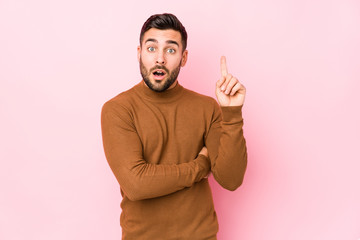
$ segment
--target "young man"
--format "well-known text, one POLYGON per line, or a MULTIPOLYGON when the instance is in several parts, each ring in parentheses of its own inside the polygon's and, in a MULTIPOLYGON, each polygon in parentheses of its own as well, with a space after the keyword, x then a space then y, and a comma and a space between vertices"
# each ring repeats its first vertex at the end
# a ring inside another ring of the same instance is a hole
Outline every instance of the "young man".
POLYGON ((185 28, 173 14, 158 14, 150 17, 143 25, 140 36, 140 45, 138 49, 138 59, 143 80, 129 90, 122 93, 105 103, 102 110, 102 131, 104 148, 107 160, 120 185, 122 198, 121 205, 122 211, 120 220, 123 239, 156 240, 162 239, 201 240, 216 239, 218 224, 207 176, 211 172, 218 183, 226 189, 235 190, 241 185, 247 164, 246 146, 242 128, 243 120, 241 111, 245 96, 245 89, 236 78, 227 72, 225 57, 221 58, 221 76, 216 85, 216 94, 220 107, 214 99, 183 88, 177 80, 180 69, 186 64, 188 53, 186 49, 187 35, 185 28))

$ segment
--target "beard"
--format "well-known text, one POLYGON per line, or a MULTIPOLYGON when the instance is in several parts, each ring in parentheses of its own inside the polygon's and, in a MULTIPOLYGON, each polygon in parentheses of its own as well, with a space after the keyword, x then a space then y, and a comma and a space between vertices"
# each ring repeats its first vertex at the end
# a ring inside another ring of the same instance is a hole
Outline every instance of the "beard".
POLYGON ((158 92, 162 92, 168 89, 176 80, 179 74, 181 66, 181 61, 180 64, 174 70, 170 72, 166 67, 160 65, 152 68, 148 71, 147 70, 143 64, 143 63, 140 57, 140 69, 143 80, 148 87, 152 90, 158 92), (151 83, 150 76, 156 69, 161 69, 165 71, 168 77, 167 78, 162 80, 162 84, 156 80, 153 84, 152 81, 151 83))

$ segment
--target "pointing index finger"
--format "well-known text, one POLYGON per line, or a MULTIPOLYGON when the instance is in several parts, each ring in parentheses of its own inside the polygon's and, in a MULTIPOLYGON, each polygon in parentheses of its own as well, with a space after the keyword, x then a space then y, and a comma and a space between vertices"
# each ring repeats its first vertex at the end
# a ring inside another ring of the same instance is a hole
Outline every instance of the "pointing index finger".
POLYGON ((222 56, 220 61, 221 73, 222 76, 225 77, 229 74, 228 73, 226 62, 226 57, 224 56, 222 56))

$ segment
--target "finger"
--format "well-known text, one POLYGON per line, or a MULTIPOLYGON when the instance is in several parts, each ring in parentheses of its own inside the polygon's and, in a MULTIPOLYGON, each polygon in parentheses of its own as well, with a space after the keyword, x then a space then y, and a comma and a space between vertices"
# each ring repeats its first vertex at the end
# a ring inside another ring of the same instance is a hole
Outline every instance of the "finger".
POLYGON ((232 89, 239 81, 234 77, 232 77, 229 82, 226 88, 225 93, 226 94, 230 94, 230 93, 232 89))
POLYGON ((221 86, 221 91, 223 91, 223 93, 226 89, 230 81, 233 77, 231 74, 228 74, 225 79, 225 81, 221 86))
POLYGON ((230 93, 231 96, 235 95, 236 93, 240 91, 241 88, 242 90, 242 84, 238 82, 237 84, 236 82, 236 84, 232 89, 230 93))
POLYGON ((216 87, 220 89, 221 85, 225 82, 226 78, 224 77, 222 77, 217 81, 216 86, 216 87))
POLYGON ((199 153, 200 154, 207 156, 208 156, 208 151, 206 147, 204 146, 199 153))
POLYGON ((228 73, 226 61, 226 57, 224 56, 222 56, 220 60, 221 74, 224 78, 225 77, 229 74, 228 73))

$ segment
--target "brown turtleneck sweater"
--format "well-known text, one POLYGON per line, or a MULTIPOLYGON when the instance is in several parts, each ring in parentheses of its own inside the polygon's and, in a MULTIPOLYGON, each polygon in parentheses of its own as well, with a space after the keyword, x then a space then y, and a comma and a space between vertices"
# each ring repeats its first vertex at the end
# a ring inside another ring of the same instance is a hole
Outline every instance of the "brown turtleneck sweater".
POLYGON ((101 119, 104 148, 107 160, 120 185, 122 198, 121 206, 122 210, 120 221, 122 229, 122 239, 149 240, 190 240, 208 240, 216 239, 218 224, 207 176, 210 169, 217 182, 226 189, 234 190, 242 184, 247 162, 246 146, 242 128, 243 122, 241 111, 242 107, 220 107, 214 99, 186 89, 178 84, 173 88, 160 93, 151 90, 141 81, 131 89, 120 94, 104 104, 101 119), (209 158, 198 154, 204 145, 208 148, 209 158))

